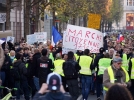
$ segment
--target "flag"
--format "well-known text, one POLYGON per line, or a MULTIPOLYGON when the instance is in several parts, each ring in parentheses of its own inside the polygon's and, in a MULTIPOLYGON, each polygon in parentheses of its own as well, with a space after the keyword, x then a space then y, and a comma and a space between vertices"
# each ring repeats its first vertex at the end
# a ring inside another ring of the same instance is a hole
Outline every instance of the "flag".
POLYGON ((121 34, 119 34, 117 38, 117 42, 122 42, 124 40, 124 36, 121 34))
POLYGON ((62 39, 62 38, 60 34, 54 26, 52 28, 52 45, 55 46, 55 45, 58 41, 62 39))

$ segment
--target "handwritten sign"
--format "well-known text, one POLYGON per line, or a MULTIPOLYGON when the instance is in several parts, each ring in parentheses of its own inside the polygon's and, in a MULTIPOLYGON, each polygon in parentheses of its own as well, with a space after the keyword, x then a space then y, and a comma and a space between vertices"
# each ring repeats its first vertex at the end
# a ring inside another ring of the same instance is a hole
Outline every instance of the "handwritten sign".
POLYGON ((27 43, 30 44, 34 44, 36 41, 37 43, 35 34, 31 34, 33 35, 27 35, 27 43))
POLYGON ((96 14, 89 14, 88 17, 88 26, 89 28, 98 29, 100 28, 101 16, 102 15, 96 14))
POLYGON ((36 40, 39 42, 43 42, 47 40, 47 32, 36 32, 34 33, 36 36, 36 40))
POLYGON ((72 25, 68 25, 67 28, 66 33, 64 33, 63 40, 63 47, 65 47, 70 49, 79 50, 83 50, 88 49, 91 51, 89 52, 95 53, 99 53, 99 50, 102 46, 103 48, 103 34, 101 32, 94 29, 82 27, 72 25))
POLYGON ((15 37, 9 36, 7 36, 6 42, 9 42, 14 43, 15 39, 15 37))

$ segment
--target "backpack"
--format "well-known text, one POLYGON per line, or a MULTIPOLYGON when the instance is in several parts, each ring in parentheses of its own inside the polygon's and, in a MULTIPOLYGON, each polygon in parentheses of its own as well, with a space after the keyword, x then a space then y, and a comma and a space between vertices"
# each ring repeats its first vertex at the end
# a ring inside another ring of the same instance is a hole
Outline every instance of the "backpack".
POLYGON ((76 63, 75 61, 66 61, 64 66, 63 67, 63 72, 65 76, 65 78, 71 79, 72 78, 77 78, 78 74, 78 73, 75 67, 76 63))
POLYGON ((18 68, 20 65, 16 67, 14 67, 10 70, 10 74, 14 80, 18 81, 19 79, 20 81, 20 77, 19 68, 18 68))

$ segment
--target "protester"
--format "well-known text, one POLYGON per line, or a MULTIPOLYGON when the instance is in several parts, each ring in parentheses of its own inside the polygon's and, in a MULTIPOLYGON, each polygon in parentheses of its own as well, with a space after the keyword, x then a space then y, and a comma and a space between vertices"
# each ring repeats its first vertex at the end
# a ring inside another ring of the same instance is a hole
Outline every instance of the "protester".
POLYGON ((34 96, 33 100, 72 100, 71 97, 65 95, 65 91, 62 85, 62 81, 60 75, 59 75, 56 73, 50 73, 47 78, 47 84, 45 83, 43 83, 41 88, 38 93, 34 96), (50 92, 47 92, 47 88, 49 91, 50 92), (46 95, 42 95, 45 93, 46 93, 46 95))
POLYGON ((41 51, 42 57, 40 57, 37 61, 37 65, 38 69, 35 71, 38 71, 39 81, 39 82, 40 88, 44 82, 45 83, 46 83, 47 75, 52 72, 52 68, 53 70, 54 68, 52 64, 52 60, 47 57, 47 51, 48 53, 47 49, 42 49, 42 53, 41 51))
POLYGON ((79 65, 75 60, 74 57, 74 53, 70 51, 69 53, 68 51, 68 57, 67 62, 66 60, 63 64, 63 71, 65 76, 66 82, 68 86, 70 95, 72 96, 72 100, 77 100, 77 98, 78 98, 80 93, 79 92, 78 82, 78 78, 79 70, 81 69, 79 65))
POLYGON ((80 56, 79 60, 78 61, 79 64, 81 68, 80 72, 81 76, 82 93, 83 99, 83 100, 87 100, 88 96, 90 92, 90 88, 92 83, 92 73, 91 73, 93 69, 93 63, 92 65, 93 60, 92 59, 89 55, 90 52, 89 49, 85 49, 84 51, 84 55, 80 56))
POLYGON ((106 95, 106 96, 105 100, 133 100, 133 99, 130 93, 127 88, 120 84, 116 84, 112 86, 111 86, 106 95))
POLYGON ((128 87, 128 89, 131 85, 130 79, 127 71, 122 67, 121 68, 122 62, 122 61, 121 57, 114 57, 112 62, 113 62, 112 66, 108 67, 104 72, 103 76, 103 80, 104 90, 107 92, 111 86, 115 84, 116 83, 120 84, 118 85, 123 85, 124 87, 128 87))
POLYGON ((13 66, 14 70, 13 74, 14 72, 14 76, 13 76, 15 80, 15 87, 18 89, 16 95, 16 99, 20 99, 21 92, 24 91, 24 95, 26 100, 30 100, 30 91, 28 85, 27 74, 27 70, 25 65, 22 61, 21 58, 22 60, 22 55, 18 53, 17 53, 15 57, 17 59, 14 63, 13 66))

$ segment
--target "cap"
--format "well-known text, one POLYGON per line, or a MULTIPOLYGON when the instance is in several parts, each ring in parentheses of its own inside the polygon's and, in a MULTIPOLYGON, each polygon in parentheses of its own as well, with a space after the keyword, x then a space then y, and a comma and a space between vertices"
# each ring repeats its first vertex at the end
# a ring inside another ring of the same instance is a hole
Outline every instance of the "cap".
POLYGON ((53 91, 57 90, 60 90, 60 87, 62 83, 61 80, 61 76, 59 74, 55 73, 50 73, 47 78, 48 89, 51 90, 55 90, 53 91))
POLYGON ((114 57, 113 60, 113 62, 122 62, 122 58, 120 57, 114 57))
POLYGON ((99 50, 100 53, 103 53, 105 50, 102 46, 99 50))

